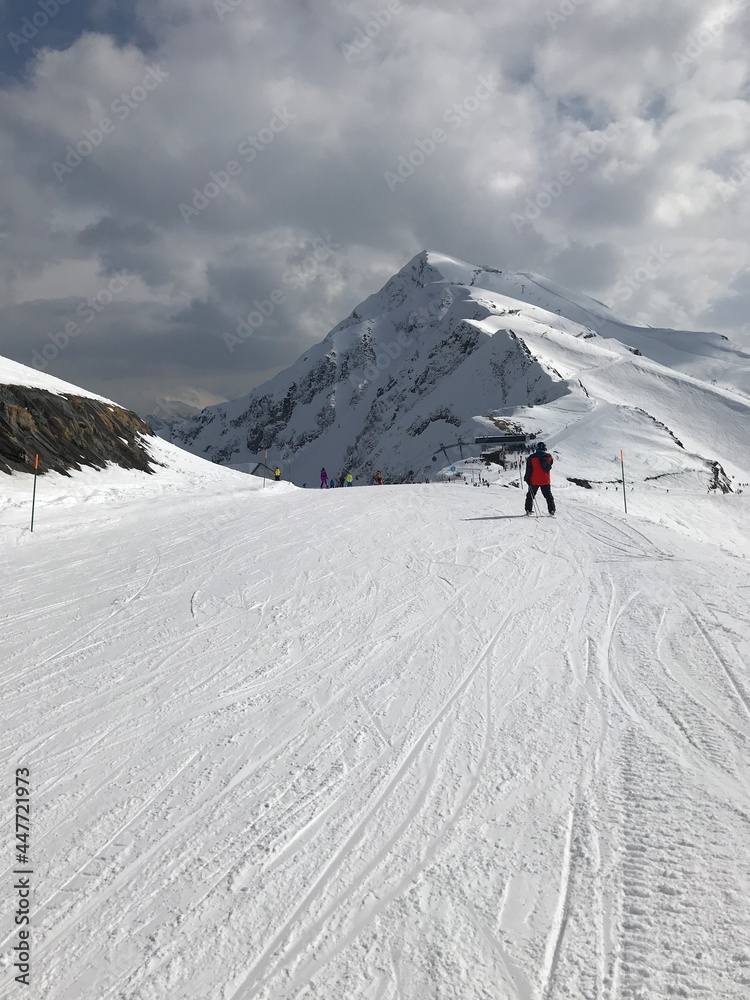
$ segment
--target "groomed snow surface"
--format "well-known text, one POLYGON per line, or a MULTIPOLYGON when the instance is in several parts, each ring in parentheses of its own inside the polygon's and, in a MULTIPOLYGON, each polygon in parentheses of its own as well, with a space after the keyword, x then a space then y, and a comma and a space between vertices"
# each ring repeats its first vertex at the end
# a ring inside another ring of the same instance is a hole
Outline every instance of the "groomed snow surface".
POLYGON ((187 471, 151 477, 118 471, 39 479, 34 534, 29 532, 30 478, 3 478, 2 704, 4 721, 2 975, 0 996, 56 1000, 563 1000, 725 1000, 750 997, 749 605, 747 497, 634 490, 625 516, 618 495, 556 485, 558 517, 523 518, 520 489, 459 484, 302 491, 217 469, 201 477, 197 463, 187 471), (32 986, 13 979, 13 774, 20 765, 31 770, 32 986))

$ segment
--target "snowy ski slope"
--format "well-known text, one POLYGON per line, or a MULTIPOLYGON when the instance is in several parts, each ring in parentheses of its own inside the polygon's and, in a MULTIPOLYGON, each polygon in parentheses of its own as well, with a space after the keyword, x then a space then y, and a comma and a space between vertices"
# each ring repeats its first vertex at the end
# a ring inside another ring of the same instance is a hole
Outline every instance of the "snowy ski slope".
POLYGON ((68 394, 100 400, 109 403, 113 402, 106 398, 25 365, 4 357, 0 356, 0 385, 15 385, 43 389, 54 394, 68 394))
POLYGON ((675 997, 736 1000, 750 996, 750 802, 747 769, 750 740, 749 498, 641 489, 630 496, 627 518, 616 495, 556 485, 558 518, 524 519, 519 489, 455 484, 301 491, 214 468, 202 476, 196 459, 188 466, 152 477, 120 470, 41 479, 34 534, 28 532, 30 480, 13 476, 0 498, 3 559, 2 645, 4 885, 10 884, 12 775, 18 765, 31 768, 33 893, 31 990, 13 982, 11 895, 3 895, 1 997, 32 996, 38 1000, 564 1000, 664 1000, 675 997))

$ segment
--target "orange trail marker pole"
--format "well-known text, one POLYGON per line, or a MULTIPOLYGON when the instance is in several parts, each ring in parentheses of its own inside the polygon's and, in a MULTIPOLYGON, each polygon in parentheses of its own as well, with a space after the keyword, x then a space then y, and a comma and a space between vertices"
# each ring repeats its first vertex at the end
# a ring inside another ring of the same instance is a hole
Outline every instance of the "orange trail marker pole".
POLYGON ((35 457, 35 465, 33 489, 32 502, 31 522, 30 529, 33 533, 34 519, 35 499, 39 458, 38 452, 35 457))
POLYGON ((627 512, 626 488, 625 486, 624 462, 622 449, 620 451, 620 456, 622 475, 623 496, 624 502, 624 508, 626 514, 627 512))

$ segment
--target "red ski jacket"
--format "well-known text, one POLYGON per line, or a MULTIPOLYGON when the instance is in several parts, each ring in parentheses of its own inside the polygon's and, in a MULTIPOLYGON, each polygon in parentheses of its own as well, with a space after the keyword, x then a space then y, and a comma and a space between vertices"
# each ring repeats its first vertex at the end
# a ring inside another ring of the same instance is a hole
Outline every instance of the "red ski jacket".
POLYGON ((551 485, 550 472, 553 462, 552 456, 546 452, 537 452, 527 458, 526 467, 525 480, 527 484, 539 486, 544 485, 551 485))

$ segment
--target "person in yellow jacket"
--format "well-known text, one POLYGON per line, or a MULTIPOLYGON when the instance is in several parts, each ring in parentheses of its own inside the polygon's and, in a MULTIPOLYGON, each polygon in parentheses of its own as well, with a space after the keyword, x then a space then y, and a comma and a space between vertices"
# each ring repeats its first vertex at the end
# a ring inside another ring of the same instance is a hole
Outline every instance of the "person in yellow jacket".
POLYGON ((348 473, 345 478, 346 480, 346 485, 347 487, 351 487, 353 483, 353 477, 351 473, 348 473))
POLYGON ((281 477, 281 469, 277 466, 274 471, 275 481, 280 481, 281 477))

